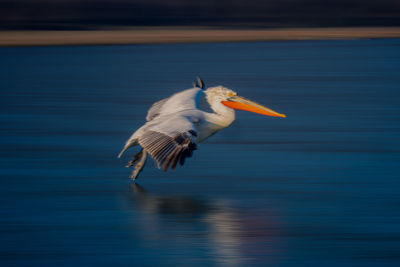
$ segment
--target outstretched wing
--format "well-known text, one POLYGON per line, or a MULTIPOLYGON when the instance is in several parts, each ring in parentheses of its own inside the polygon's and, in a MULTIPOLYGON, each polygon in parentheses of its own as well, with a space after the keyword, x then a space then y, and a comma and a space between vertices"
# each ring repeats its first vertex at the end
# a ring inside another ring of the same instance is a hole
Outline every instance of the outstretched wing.
POLYGON ((182 165, 187 157, 191 157, 194 150, 196 150, 196 144, 194 140, 197 135, 194 125, 189 119, 183 116, 176 115, 165 119, 161 121, 160 117, 160 123, 146 129, 142 135, 139 138, 138 142, 151 157, 156 161, 158 168, 162 168, 165 172, 169 167, 174 170, 178 162, 182 165))
POLYGON ((150 109, 149 109, 146 117, 146 121, 149 121, 153 119, 159 115, 161 111, 162 106, 169 100, 169 98, 165 98, 153 104, 150 109))
POLYGON ((170 115, 184 110, 197 109, 197 103, 198 99, 202 96, 204 97, 204 92, 199 88, 191 88, 193 89, 188 89, 181 92, 175 94, 170 97, 161 100, 153 104, 147 113, 146 120, 150 121, 155 119, 162 115, 170 115))

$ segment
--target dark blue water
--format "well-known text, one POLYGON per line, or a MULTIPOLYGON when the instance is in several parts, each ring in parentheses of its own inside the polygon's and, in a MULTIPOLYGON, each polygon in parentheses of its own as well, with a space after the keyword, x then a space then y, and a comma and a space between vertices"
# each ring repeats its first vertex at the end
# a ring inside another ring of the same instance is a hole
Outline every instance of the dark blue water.
POLYGON ((400 266, 400 39, 387 40, 321 41, 209 44, 14 48, 0 48, 0 143, 1 147, 0 226, 0 266, 7 266, 190 266, 400 266), (188 88, 196 75, 201 75, 207 85, 224 85, 287 116, 286 120, 238 111, 235 123, 203 143, 184 167, 167 173, 158 170, 150 160, 136 185, 129 182, 130 170, 123 168, 131 151, 122 159, 115 158, 129 135, 143 123, 147 110, 152 103, 173 93, 188 88))

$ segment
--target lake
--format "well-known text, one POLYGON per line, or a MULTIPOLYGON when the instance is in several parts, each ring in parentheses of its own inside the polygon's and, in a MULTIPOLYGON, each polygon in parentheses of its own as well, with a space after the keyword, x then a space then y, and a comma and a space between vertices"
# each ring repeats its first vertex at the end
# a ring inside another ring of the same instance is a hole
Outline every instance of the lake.
POLYGON ((196 44, 0 48, 0 140, 1 150, 0 223, 1 229, 0 262, 2 266, 209 266, 400 266, 400 39, 374 40, 303 41, 196 44), (232 125, 199 145, 192 158, 187 160, 185 166, 166 173, 158 170, 150 159, 135 185, 129 179, 130 170, 123 167, 137 149, 129 150, 121 160, 117 156, 130 134, 144 123, 147 110, 153 102, 190 87, 196 75, 201 76, 207 86, 223 85, 278 112, 286 114, 287 118, 276 118, 240 111, 232 125))

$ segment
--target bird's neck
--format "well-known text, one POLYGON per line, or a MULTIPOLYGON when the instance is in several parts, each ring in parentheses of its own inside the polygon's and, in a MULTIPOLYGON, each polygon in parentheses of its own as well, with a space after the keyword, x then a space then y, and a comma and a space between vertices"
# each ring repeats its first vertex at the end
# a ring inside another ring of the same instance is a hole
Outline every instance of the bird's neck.
POLYGON ((214 106, 213 111, 214 109, 214 113, 212 113, 213 120, 213 124, 214 123, 218 125, 222 128, 228 127, 235 119, 235 111, 232 109, 227 107, 222 104, 221 104, 216 107, 214 106))

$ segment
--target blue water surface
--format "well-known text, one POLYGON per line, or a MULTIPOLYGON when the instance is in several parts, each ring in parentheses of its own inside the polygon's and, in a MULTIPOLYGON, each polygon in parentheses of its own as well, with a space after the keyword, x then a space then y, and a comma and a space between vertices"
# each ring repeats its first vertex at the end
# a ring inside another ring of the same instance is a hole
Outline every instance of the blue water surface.
POLYGON ((311 41, 150 45, 0 48, 0 178, 0 266, 167 266, 400 266, 400 39, 380 40, 311 41), (184 167, 165 173, 157 169, 150 159, 136 185, 129 181, 130 170, 124 168, 135 148, 120 159, 116 157, 129 135, 144 123, 147 110, 153 102, 190 87, 195 75, 201 75, 207 86, 224 85, 281 113, 287 114, 287 119, 275 118, 239 111, 233 124, 201 144, 184 167))

